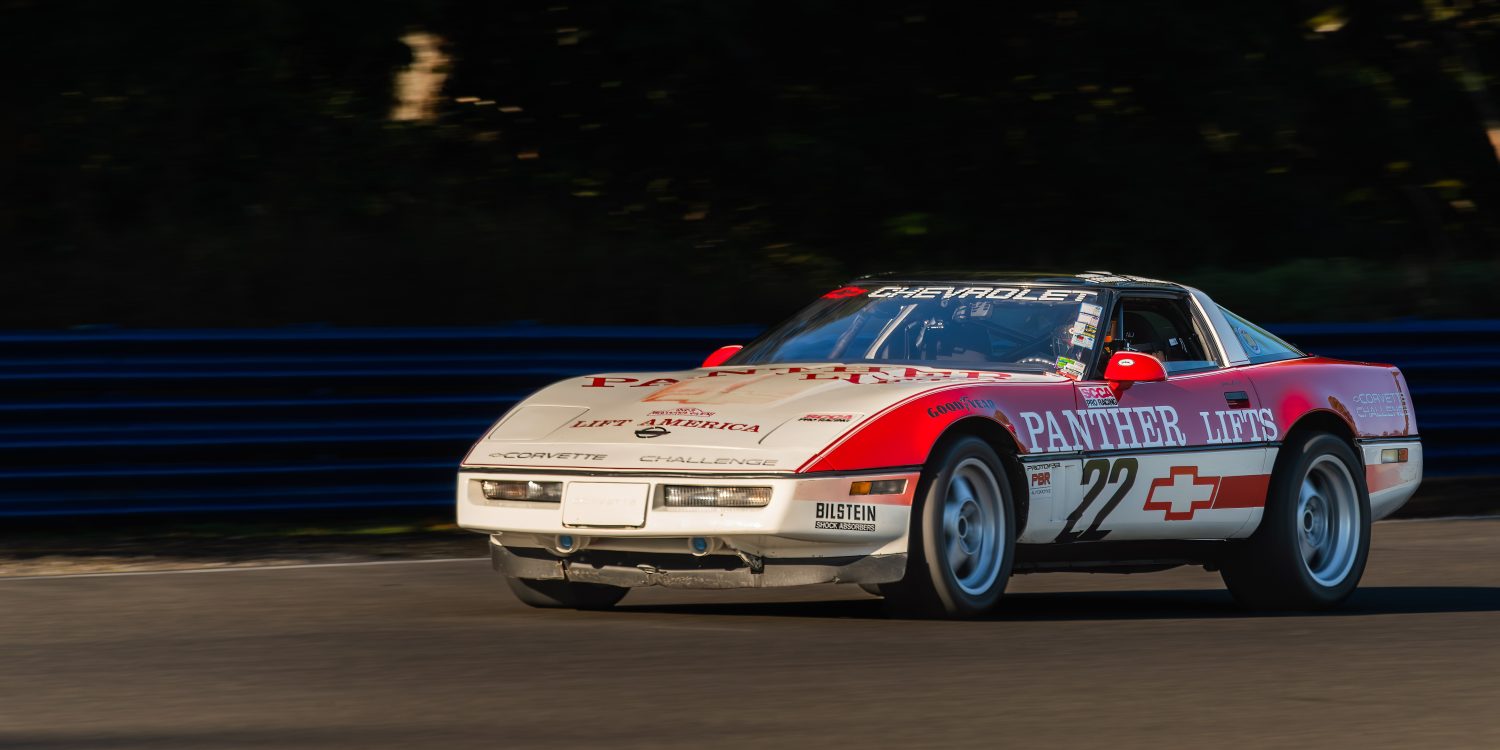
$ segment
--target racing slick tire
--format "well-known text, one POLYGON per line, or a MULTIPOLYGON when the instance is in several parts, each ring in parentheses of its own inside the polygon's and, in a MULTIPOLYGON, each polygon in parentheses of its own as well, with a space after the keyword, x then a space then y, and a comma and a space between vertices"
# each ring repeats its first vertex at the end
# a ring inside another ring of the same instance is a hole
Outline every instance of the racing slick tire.
POLYGON ((963 437, 940 447, 929 460, 916 491, 909 542, 907 571, 901 581, 880 586, 888 613, 899 616, 961 618, 982 615, 994 608, 1002 596, 1013 568, 1017 528, 1011 487, 1001 461, 988 443, 976 437, 963 437))
POLYGON ((1238 542, 1224 561, 1221 574, 1230 592, 1239 603, 1251 609, 1315 610, 1333 607, 1355 591, 1365 567, 1370 543, 1371 515, 1363 465, 1347 442, 1329 433, 1314 433, 1299 444, 1284 445, 1272 474, 1265 511, 1259 527, 1247 541, 1238 542))
POLYGON ((571 608, 585 610, 596 610, 609 609, 619 602, 628 592, 628 588, 599 584, 574 582, 559 580, 537 580, 506 577, 507 583, 518 598, 527 605, 539 608, 571 608))

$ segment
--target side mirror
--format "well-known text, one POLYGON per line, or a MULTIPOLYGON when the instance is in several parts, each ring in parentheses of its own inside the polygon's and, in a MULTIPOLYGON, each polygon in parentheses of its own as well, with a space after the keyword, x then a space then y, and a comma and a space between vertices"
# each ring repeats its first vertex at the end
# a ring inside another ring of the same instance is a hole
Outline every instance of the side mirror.
POLYGON ((1164 365, 1155 357, 1138 352, 1128 351, 1119 351, 1111 356, 1104 373, 1105 380, 1109 381, 1109 386, 1117 397, 1132 384, 1139 382, 1157 382, 1166 380, 1167 376, 1164 365))
POLYGON ((703 362, 701 368, 714 367, 722 364, 742 349, 743 345, 727 345, 721 347, 708 356, 703 362))

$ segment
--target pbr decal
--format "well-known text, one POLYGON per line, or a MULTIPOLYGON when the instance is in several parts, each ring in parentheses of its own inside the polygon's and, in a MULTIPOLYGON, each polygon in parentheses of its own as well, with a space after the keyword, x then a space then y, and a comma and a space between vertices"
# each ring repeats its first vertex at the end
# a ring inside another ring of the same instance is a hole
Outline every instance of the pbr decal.
POLYGON ((854 419, 854 414, 806 414, 798 419, 798 421, 813 422, 826 422, 841 423, 850 422, 854 419))
POLYGON ((870 292, 870 298, 943 299, 983 299, 1046 302, 1082 301, 1097 296, 1097 292, 1088 290, 1042 290, 1026 287, 996 287, 988 286, 954 287, 949 286, 921 287, 885 286, 870 292))
POLYGON ((817 502, 814 515, 815 519, 814 528, 825 530, 858 531, 874 532, 876 530, 877 506, 853 503, 825 502, 817 502))
POLYGON ((1030 498, 1050 497, 1053 493, 1053 483, 1055 475, 1061 468, 1061 463, 1051 463, 1029 467, 1027 472, 1030 498))
POLYGON ((1118 403, 1114 393, 1108 386, 1079 386, 1078 391, 1088 408, 1117 407, 1118 403))
POLYGON ((656 426, 635 430, 634 435, 638 438, 654 438, 664 436, 671 432, 662 427, 656 426))

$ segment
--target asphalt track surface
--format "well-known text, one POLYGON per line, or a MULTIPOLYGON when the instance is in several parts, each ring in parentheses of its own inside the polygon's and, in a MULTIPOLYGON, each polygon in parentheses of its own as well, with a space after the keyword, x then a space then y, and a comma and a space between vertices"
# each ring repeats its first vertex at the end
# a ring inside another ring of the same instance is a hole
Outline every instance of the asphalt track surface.
POLYGON ((721 593, 637 591, 612 613, 529 610, 514 600, 481 560, 62 578, 0 579, 0 748, 829 747, 1361 747, 1500 747, 1500 520, 1379 523, 1365 585, 1344 610, 1332 615, 1248 615, 1235 608, 1215 576, 1195 569, 1127 576, 1046 574, 1014 578, 1003 615, 971 622, 892 621, 881 618, 878 601, 849 586, 721 593))

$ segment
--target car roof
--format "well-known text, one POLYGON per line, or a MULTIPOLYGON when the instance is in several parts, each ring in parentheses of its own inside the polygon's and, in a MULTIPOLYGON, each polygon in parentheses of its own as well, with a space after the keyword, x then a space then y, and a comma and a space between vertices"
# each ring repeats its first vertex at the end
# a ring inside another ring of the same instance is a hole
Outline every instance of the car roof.
POLYGON ((1186 290, 1183 285, 1159 280, 1113 273, 1108 271, 1087 271, 1075 274, 1061 273, 965 270, 951 271, 887 272, 861 276, 853 283, 870 282, 888 283, 897 282, 930 284, 935 283, 1009 283, 1039 286, 1086 286, 1116 288, 1186 290))

